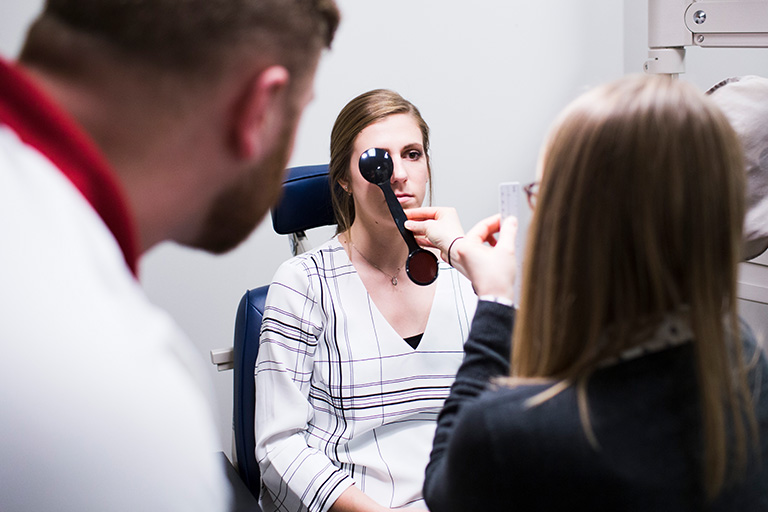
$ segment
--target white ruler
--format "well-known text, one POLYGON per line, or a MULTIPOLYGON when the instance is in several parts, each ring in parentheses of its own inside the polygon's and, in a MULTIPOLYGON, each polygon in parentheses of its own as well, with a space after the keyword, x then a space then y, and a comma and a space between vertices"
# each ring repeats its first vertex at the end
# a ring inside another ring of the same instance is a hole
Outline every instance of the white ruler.
POLYGON ((525 234, 527 226, 528 214, 527 203, 525 197, 525 193, 522 186, 519 182, 506 182, 499 185, 499 210, 501 214, 502 221, 509 216, 515 216, 518 220, 518 230, 515 242, 516 262, 515 294, 514 301, 516 305, 519 304, 522 275, 522 260, 524 252, 525 234))

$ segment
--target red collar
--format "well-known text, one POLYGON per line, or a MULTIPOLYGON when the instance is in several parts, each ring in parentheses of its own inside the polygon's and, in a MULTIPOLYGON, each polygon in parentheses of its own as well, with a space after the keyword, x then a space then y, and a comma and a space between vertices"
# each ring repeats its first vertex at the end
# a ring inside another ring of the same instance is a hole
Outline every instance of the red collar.
POLYGON ((93 141, 68 114, 43 93, 34 82, 17 67, 0 59, 0 122, 14 130, 22 141, 31 146, 49 159, 75 186, 98 213, 115 237, 123 253, 126 263, 136 277, 139 252, 137 230, 121 185, 116 175, 93 141))

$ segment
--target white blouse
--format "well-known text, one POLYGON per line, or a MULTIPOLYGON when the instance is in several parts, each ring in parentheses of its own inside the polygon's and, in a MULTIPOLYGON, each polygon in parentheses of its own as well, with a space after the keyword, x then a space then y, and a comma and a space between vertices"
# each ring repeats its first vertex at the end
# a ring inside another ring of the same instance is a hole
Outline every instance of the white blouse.
POLYGON ((423 504, 421 492, 437 418, 463 357, 463 349, 477 301, 470 283, 453 268, 441 262, 434 300, 424 335, 416 350, 395 332, 375 306, 341 244, 335 238, 316 249, 289 260, 280 266, 269 289, 261 333, 261 343, 255 370, 256 396, 255 412, 256 454, 262 473, 262 505, 265 511, 327 511, 344 490, 353 484, 383 506, 394 507, 423 504))

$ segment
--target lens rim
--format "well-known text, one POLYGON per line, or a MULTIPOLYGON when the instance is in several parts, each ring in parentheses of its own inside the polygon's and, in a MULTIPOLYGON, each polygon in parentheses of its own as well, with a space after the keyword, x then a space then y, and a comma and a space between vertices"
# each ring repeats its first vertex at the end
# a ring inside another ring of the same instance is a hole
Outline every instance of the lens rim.
POLYGON ((413 282, 418 285, 427 286, 435 281, 439 272, 439 264, 436 256, 431 252, 423 248, 419 248, 411 252, 410 252, 406 261, 406 273, 411 280, 413 282), (421 274, 423 273, 416 271, 412 271, 411 262, 414 261, 419 261, 415 258, 421 258, 422 253, 430 256, 430 263, 434 263, 434 270, 428 280, 424 281, 417 278, 414 273, 421 274))

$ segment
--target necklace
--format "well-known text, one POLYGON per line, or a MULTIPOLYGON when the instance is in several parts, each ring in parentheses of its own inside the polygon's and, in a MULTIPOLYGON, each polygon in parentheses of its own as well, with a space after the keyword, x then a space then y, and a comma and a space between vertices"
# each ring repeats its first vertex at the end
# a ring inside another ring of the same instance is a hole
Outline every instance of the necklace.
POLYGON ((393 275, 391 275, 386 272, 380 267, 371 261, 357 248, 353 242, 349 241, 351 245, 360 256, 373 267, 378 270, 385 275, 390 278, 390 281, 393 286, 397 286, 398 282, 397 276, 402 268, 398 266, 396 273, 393 275))

